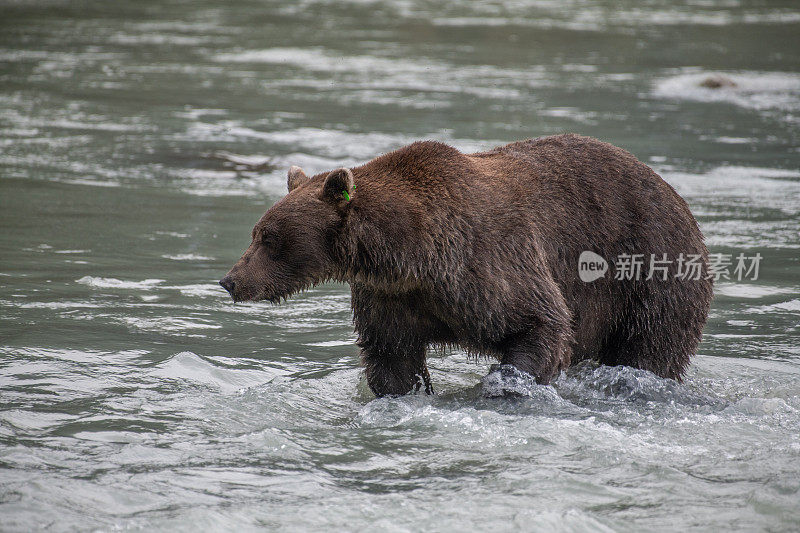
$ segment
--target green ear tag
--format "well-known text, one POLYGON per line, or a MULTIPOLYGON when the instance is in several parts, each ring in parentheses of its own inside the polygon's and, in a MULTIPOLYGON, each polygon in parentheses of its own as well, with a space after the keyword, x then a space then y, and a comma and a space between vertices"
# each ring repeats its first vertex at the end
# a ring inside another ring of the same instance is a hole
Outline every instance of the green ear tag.
POLYGON ((352 199, 351 198, 347 190, 343 190, 342 193, 346 201, 348 202, 352 199))

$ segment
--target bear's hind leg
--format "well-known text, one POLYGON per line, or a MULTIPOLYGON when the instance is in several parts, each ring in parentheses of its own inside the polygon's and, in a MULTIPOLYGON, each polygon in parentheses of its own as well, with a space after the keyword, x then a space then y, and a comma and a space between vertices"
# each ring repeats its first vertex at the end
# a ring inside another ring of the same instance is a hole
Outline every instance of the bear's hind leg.
MULTIPOLYGON (((622 365, 650 371, 661 377, 681 380, 698 345, 706 319, 710 297, 710 284, 696 289, 697 294, 682 295, 679 287, 663 296, 651 292, 642 298, 647 304, 638 303, 632 306, 613 332, 600 356, 600 363, 613 366, 622 365)), ((685 283, 703 283, 690 281, 685 283)))

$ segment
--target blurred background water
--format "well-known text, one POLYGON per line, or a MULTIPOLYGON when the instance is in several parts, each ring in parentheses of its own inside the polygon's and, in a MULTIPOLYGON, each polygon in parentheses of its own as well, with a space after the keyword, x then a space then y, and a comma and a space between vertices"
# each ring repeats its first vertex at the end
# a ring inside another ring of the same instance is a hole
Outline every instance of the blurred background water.
POLYGON ((794 1, 457 0, 452 2, 371 0, 74 2, 4 0, 0 10, 0 530, 142 529, 451 530, 468 529, 565 531, 716 530, 796 531, 800 526, 800 46, 800 6, 794 1), (485 399, 479 382, 489 362, 469 360, 460 350, 428 361, 439 395, 374 400, 360 377, 346 285, 325 285, 280 305, 231 303, 216 282, 247 246, 252 225, 284 193, 286 168, 294 163, 314 172, 363 161, 417 139, 439 139, 471 152, 520 139, 569 131, 592 135, 626 148, 654 168, 687 199, 713 252, 762 254, 759 280, 718 283, 705 338, 683 385, 630 369, 581 367, 515 401, 485 399), (220 149, 273 163, 274 171, 243 172, 204 156, 220 149), (734 82, 715 89, 701 86, 710 75, 734 82))

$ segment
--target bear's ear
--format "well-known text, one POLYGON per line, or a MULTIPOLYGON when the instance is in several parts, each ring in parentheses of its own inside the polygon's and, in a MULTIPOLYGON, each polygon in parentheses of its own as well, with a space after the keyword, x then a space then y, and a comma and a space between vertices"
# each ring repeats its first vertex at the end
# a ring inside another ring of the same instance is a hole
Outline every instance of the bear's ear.
POLYGON ((302 168, 295 166, 291 166, 288 172, 287 185, 289 193, 303 183, 308 180, 308 178, 302 168))
POLYGON ((354 180, 352 171, 348 168, 339 168, 329 173, 325 179, 322 189, 321 199, 331 203, 339 207, 343 207, 351 201, 355 192, 354 180))

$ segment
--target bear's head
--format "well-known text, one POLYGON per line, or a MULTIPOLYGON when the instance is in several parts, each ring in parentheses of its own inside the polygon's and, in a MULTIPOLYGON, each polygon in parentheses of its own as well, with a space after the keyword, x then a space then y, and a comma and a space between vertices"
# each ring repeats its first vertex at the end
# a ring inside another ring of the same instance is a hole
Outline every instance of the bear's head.
POLYGON ((288 194, 269 209, 253 228, 251 244, 239 260, 219 283, 229 292, 234 301, 249 301, 268 300, 275 303, 314 284, 339 277, 336 251, 344 223, 355 193, 353 172, 346 167, 308 178, 301 168, 292 166, 288 174, 288 194))

